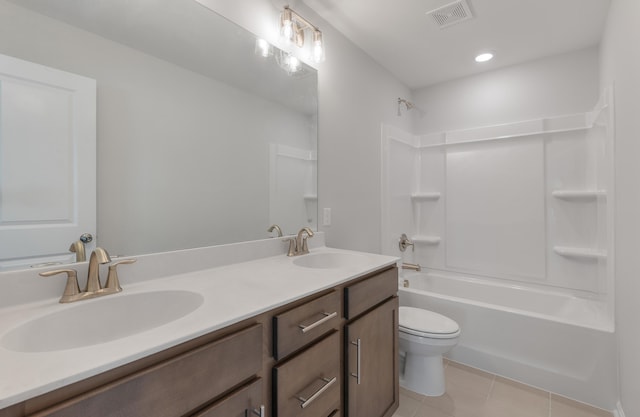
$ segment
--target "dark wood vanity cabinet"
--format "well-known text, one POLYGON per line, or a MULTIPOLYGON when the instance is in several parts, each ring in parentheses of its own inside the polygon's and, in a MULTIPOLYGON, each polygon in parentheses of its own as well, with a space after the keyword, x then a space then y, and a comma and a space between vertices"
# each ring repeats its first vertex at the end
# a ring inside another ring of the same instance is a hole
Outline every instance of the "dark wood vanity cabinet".
POLYGON ((392 415, 399 405, 398 326, 397 270, 393 268, 345 288, 345 317, 350 320, 344 325, 345 357, 345 409, 348 417, 387 417, 392 415))
POLYGON ((70 417, 87 416, 148 417, 390 417, 398 406, 398 375, 397 354, 398 334, 397 267, 387 267, 233 325, 128 364, 1 410, 0 417, 70 417))
MULTIPOLYGON (((208 407, 213 411, 202 414, 197 411, 233 388, 256 376, 262 369, 263 360, 262 349, 263 325, 257 324, 144 369, 51 407, 30 415, 39 417, 117 416, 156 417, 172 417, 189 415, 208 416, 233 416, 234 414, 221 414, 215 411, 215 407, 208 407)), ((235 415, 244 415, 246 409, 260 408, 262 401, 262 391, 260 387, 260 396, 254 397, 257 402, 250 404, 234 392, 223 398, 221 409, 229 410, 232 406, 236 406, 235 415)), ((247 392, 242 388, 240 394, 247 392)))

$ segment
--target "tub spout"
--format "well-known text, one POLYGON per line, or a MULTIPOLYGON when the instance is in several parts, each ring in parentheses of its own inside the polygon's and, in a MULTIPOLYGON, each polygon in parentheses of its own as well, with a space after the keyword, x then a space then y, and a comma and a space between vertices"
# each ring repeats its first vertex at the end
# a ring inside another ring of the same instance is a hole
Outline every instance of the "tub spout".
POLYGON ((421 271, 421 266, 418 264, 406 263, 402 263, 401 266, 402 269, 405 269, 417 271, 421 271))

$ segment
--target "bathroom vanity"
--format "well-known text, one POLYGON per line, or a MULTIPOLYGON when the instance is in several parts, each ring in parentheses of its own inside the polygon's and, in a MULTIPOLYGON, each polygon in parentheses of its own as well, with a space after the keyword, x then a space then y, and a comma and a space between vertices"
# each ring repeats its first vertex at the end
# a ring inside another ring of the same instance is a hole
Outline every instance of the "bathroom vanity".
MULTIPOLYGON (((278 417, 309 416, 390 417, 398 407, 398 327, 397 269, 394 258, 324 248, 293 259, 283 255, 234 264, 141 283, 125 289, 122 296, 129 292, 163 291, 178 284, 204 295, 204 303, 186 316, 154 329, 99 345, 49 352, 13 352, 0 344, 0 363, 3 367, 3 379, 13 383, 4 370, 13 362, 11 373, 22 367, 14 361, 24 361, 24 373, 13 378, 17 384, 24 384, 25 375, 32 374, 32 386, 25 385, 21 392, 3 386, 1 402, 0 416, 187 416, 267 416, 278 417), (75 351, 78 362, 71 364, 75 351)), ((0 323, 0 336, 8 334, 3 329, 6 323, 0 323)))

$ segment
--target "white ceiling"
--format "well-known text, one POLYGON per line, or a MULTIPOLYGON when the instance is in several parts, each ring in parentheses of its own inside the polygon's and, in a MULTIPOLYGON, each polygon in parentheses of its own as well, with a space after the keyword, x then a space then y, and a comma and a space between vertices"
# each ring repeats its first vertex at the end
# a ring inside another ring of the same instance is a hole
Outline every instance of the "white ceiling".
MULTIPOLYGON (((442 29, 425 13, 453 2, 451 0, 301 0, 410 88, 414 89, 485 71, 584 48, 599 44, 611 0, 467 0, 475 18, 442 29), (479 64, 474 61, 475 54, 489 49, 495 53, 495 58, 487 63, 479 64)), ((328 47, 327 60, 331 53, 328 47)))

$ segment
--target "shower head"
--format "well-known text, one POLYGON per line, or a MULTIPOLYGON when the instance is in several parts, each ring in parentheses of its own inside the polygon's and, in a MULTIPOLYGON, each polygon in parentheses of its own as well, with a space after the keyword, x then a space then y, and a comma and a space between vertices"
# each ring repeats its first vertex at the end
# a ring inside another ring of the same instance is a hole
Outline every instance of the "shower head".
POLYGON ((402 106, 404 105, 406 110, 410 110, 416 107, 415 106, 412 102, 411 102, 405 99, 399 97, 398 100, 398 116, 402 115, 401 109, 402 111, 402 106))

